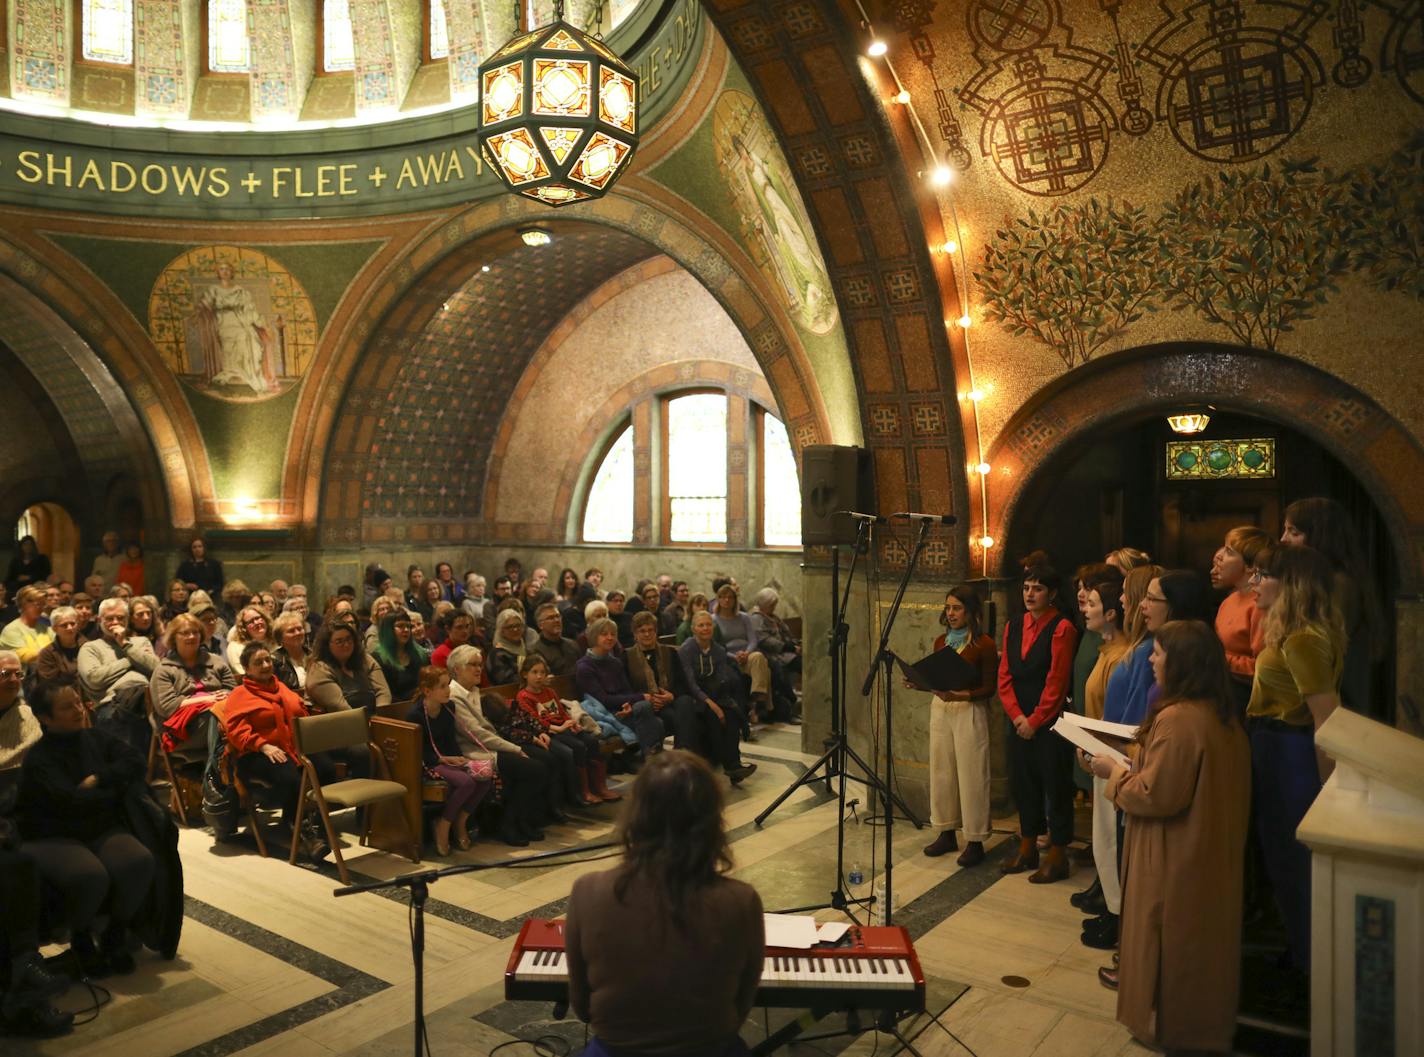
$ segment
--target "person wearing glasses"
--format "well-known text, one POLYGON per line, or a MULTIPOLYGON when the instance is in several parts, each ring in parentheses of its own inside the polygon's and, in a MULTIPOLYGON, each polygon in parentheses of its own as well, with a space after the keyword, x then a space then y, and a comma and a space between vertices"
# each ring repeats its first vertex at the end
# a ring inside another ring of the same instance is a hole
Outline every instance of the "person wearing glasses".
POLYGON ((255 605, 248 605, 237 612, 234 631, 226 648, 227 661, 235 676, 240 677, 243 673, 240 662, 241 656, 246 646, 252 642, 261 642, 267 645, 269 651, 276 649, 276 643, 272 640, 270 628, 270 618, 264 609, 255 605))
POLYGON ((29 585, 19 589, 16 599, 19 613, 0 633, 0 648, 12 650, 24 665, 33 665, 38 655, 52 640, 53 636, 48 626, 41 621, 47 593, 44 587, 29 585))
MULTIPOLYGON (((115 717, 116 712, 128 716, 143 717, 142 696, 159 664, 159 660, 150 642, 145 637, 129 634, 129 606, 123 599, 109 598, 100 603, 98 615, 103 637, 81 645, 77 661, 84 699, 97 702, 96 718, 102 722, 115 717)), ((142 724, 145 735, 149 727, 145 717, 142 724)), ((134 731, 134 745, 138 748, 138 733, 134 731)))
POLYGON ((429 655, 413 638, 415 624, 411 614, 403 609, 397 609, 382 618, 379 627, 376 646, 373 653, 382 670, 393 699, 399 701, 413 700, 417 693, 421 668, 428 663, 429 655))
POLYGON ((365 649, 356 631, 353 617, 349 620, 337 616, 326 621, 317 635, 313 650, 315 658, 308 669, 305 689, 313 712, 322 713, 363 707, 370 715, 377 707, 390 704, 393 698, 380 665, 365 649))

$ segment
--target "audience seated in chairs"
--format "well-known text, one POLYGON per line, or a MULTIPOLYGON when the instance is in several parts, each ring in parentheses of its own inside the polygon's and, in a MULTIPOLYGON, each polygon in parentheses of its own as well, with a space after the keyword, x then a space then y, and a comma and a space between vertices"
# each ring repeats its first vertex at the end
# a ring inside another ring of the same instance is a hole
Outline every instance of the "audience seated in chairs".
POLYGON ((542 657, 547 664, 551 677, 566 677, 574 675, 577 662, 583 652, 575 641, 563 635, 563 619, 556 604, 548 601, 539 607, 535 615, 539 636, 532 648, 532 652, 542 657))
POLYGON ((398 701, 411 701, 416 695, 420 669, 426 665, 429 654, 413 640, 414 627, 411 614, 402 609, 397 609, 383 616, 379 628, 377 644, 373 653, 383 673, 392 698, 398 701))
POLYGON ((712 610, 716 627, 722 634, 722 643, 739 671, 749 679, 750 690, 748 721, 753 724, 758 722, 759 710, 769 712, 771 681, 770 665, 766 656, 759 648, 759 636, 756 623, 749 614, 741 610, 735 583, 725 583, 716 591, 716 602, 712 610))
POLYGON ((508 844, 517 847, 527 846, 531 840, 543 840, 542 824, 551 823, 557 813, 558 783, 547 761, 534 759, 519 745, 499 734, 484 714, 480 688, 483 671, 483 656, 477 647, 466 645, 454 648, 449 659, 451 701, 457 721, 457 742, 463 754, 472 759, 488 759, 493 752, 495 771, 502 783, 505 806, 500 819, 499 838, 508 844))
POLYGON ((131 831, 125 801, 128 796, 146 796, 144 758, 123 741, 98 728, 90 727, 75 685, 57 682, 37 685, 29 704, 44 727, 44 735, 29 751, 23 764, 16 810, 25 853, 36 861, 41 876, 62 894, 71 935, 71 948, 90 976, 131 973, 136 965, 127 945, 128 931, 148 894, 156 866, 154 855, 131 831), (96 950, 91 929, 107 897, 108 921, 96 950))
POLYGON ((703 744, 710 747, 733 783, 737 784, 756 770, 756 764, 744 764, 740 758, 739 737, 745 721, 744 709, 738 698, 741 680, 724 647, 715 642, 715 624, 711 614, 705 610, 695 614, 692 620, 692 636, 677 649, 688 690, 700 708, 696 715, 703 728, 703 744))
POLYGON ((453 608, 442 617, 443 640, 432 652, 428 663, 437 667, 448 667, 449 655, 456 647, 470 643, 475 636, 477 619, 464 610, 453 608))
MULTIPOLYGON (((686 616, 677 628, 675 633, 676 643, 679 647, 692 636, 692 619, 698 612, 710 612, 710 604, 707 595, 700 592, 690 594, 686 610, 686 616)), ((714 619, 714 641, 719 645, 724 645, 724 639, 721 630, 716 624, 714 619)))
POLYGON ((160 659, 166 653, 167 647, 164 625, 159 619, 156 599, 147 595, 138 595, 129 600, 129 636, 141 636, 149 640, 160 659))
POLYGON ((60 606, 51 611, 50 618, 54 640, 40 650, 31 669, 32 677, 38 681, 50 682, 66 678, 78 681, 78 657, 82 642, 78 634, 78 616, 72 606, 60 606))
POLYGON ((652 611, 645 610, 633 615, 634 647, 625 652, 625 664, 630 686, 648 693, 674 738, 674 747, 698 752, 710 758, 716 758, 711 744, 706 744, 697 715, 700 708, 685 688, 681 664, 674 649, 658 642, 658 619, 652 611))
POLYGON ((541 743, 553 756, 563 777, 566 803, 592 807, 604 798, 606 772, 597 735, 581 728, 578 721, 549 685, 551 677, 548 666, 540 654, 527 654, 521 669, 521 687, 512 707, 524 713, 538 723, 543 732, 541 743))
MULTIPOLYGON (((249 642, 239 658, 245 674, 240 685, 229 695, 224 708, 224 727, 229 753, 234 756, 237 773, 249 788, 265 791, 273 805, 280 807, 282 821, 289 829, 295 816, 302 775, 294 738, 293 724, 298 717, 310 714, 299 697, 274 677, 271 651, 265 642, 249 642)), ((313 861, 325 858, 331 851, 319 826, 310 815, 304 816, 300 836, 304 851, 313 861)), ((334 763, 319 753, 311 761, 322 784, 336 779, 334 763)))
POLYGON ((489 652, 489 678, 493 685, 517 684, 522 663, 527 651, 526 634, 526 625, 521 606, 516 604, 499 612, 496 619, 493 647, 489 652))
POLYGON ((18 615, 0 633, 0 647, 14 651, 23 665, 29 666, 33 664, 40 651, 54 639, 47 624, 40 623, 48 592, 44 587, 31 584, 21 588, 16 596, 18 615))
POLYGON ((315 657, 307 672, 306 692, 313 712, 327 712, 353 708, 364 708, 369 715, 381 706, 390 704, 393 699, 381 666, 364 650, 353 625, 339 618, 325 622, 317 637, 314 650, 315 657))
POLYGON ((794 679, 802 671, 801 645, 786 622, 777 615, 776 610, 780 600, 778 592, 773 587, 763 587, 753 598, 753 608, 748 615, 757 631, 759 651, 766 657, 770 671, 774 721, 782 722, 799 722, 799 711, 795 692, 794 679))
POLYGON ((84 698, 96 702, 95 718, 99 724, 113 726, 114 732, 129 740, 131 747, 142 753, 151 739, 144 698, 151 676, 158 666, 158 658, 150 642, 142 636, 130 636, 128 629, 128 604, 120 598, 103 600, 99 609, 103 638, 81 645, 77 661, 84 698))
POLYGON ((612 619, 603 618, 590 623, 587 633, 590 644, 587 652, 576 664, 576 682, 584 699, 583 706, 598 722, 615 721, 631 728, 644 754, 661 751, 666 730, 659 716, 663 703, 659 697, 648 691, 636 690, 631 686, 621 658, 614 653, 619 629, 612 619))
POLYGON ((273 634, 278 646, 273 654, 274 670, 278 680, 299 695, 304 695, 307 673, 312 661, 312 655, 307 645, 308 631, 304 599, 289 599, 289 603, 298 602, 297 608, 287 609, 274 621, 273 634))
POLYGON ((206 722, 213 704, 226 697, 237 685, 237 679, 222 655, 211 653, 204 644, 205 633, 201 621, 187 613, 175 617, 168 629, 168 652, 159 662, 150 682, 153 713, 169 743, 177 744, 189 739, 206 722))
POLYGON ((275 650, 277 644, 272 639, 271 627, 272 621, 264 607, 250 603, 239 610, 226 649, 226 658, 235 675, 242 676, 240 657, 246 646, 252 642, 260 642, 267 646, 269 651, 275 650))
POLYGON ((450 855, 452 834, 456 848, 468 851, 473 841, 468 831, 468 819, 493 786, 494 766, 492 759, 466 757, 457 740, 457 722, 451 699, 451 680, 449 671, 426 665, 419 670, 415 700, 405 719, 423 729, 422 752, 424 769, 428 776, 443 781, 448 788, 434 835, 438 855, 450 855))

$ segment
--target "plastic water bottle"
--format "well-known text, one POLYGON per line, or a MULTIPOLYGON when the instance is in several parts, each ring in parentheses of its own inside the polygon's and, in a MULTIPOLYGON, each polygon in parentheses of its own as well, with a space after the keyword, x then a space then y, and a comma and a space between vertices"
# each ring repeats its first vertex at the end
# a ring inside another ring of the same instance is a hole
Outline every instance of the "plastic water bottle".
POLYGON ((853 894, 857 894, 863 885, 865 881, 863 870, 861 866, 858 862, 853 862, 850 867, 847 880, 853 894))

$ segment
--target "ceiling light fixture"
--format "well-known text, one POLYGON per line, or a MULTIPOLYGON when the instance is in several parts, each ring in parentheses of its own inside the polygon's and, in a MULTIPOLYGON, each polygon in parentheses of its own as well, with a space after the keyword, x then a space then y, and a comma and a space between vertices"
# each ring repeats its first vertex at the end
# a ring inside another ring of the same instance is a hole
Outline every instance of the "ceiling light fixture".
POLYGON ((878 38, 873 38, 867 48, 867 54, 873 58, 878 58, 884 56, 888 51, 888 44, 884 41, 878 38))
POLYGON ((519 229, 519 234, 522 241, 528 247, 540 247, 549 245, 553 240, 552 234, 548 230, 541 227, 533 226, 519 229))
POLYGON ((1182 435, 1188 435, 1201 433, 1206 429, 1210 421, 1210 415, 1204 411, 1195 411, 1193 412, 1183 412, 1170 415, 1167 418, 1168 423, 1173 432, 1182 435))
POLYGON ((485 159, 509 190, 555 207, 604 196, 626 169, 639 142, 640 82, 635 72, 601 40, 564 22, 564 0, 556 0, 554 22, 510 39, 479 67, 481 94, 477 138, 485 159))

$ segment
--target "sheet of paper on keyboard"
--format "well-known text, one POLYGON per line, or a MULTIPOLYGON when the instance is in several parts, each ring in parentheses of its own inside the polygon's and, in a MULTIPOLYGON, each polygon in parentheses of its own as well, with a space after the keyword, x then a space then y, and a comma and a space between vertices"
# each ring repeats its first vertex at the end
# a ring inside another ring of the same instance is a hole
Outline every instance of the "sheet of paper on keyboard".
POLYGON ((818 942, 834 943, 841 939, 850 928, 849 923, 839 922, 823 922, 818 926, 817 933, 818 942))
POLYGON ((770 947, 808 949, 814 946, 819 940, 816 921, 813 917, 794 915, 764 914, 765 946, 770 947))

